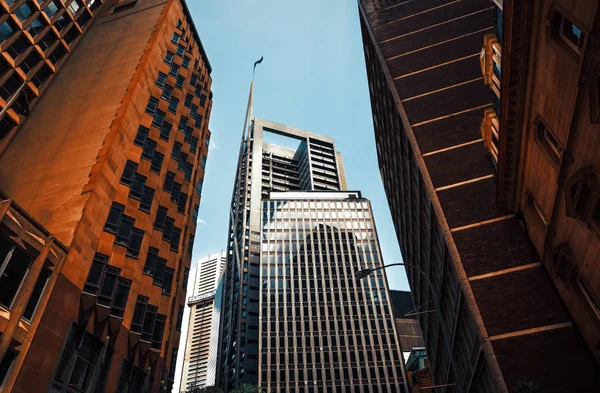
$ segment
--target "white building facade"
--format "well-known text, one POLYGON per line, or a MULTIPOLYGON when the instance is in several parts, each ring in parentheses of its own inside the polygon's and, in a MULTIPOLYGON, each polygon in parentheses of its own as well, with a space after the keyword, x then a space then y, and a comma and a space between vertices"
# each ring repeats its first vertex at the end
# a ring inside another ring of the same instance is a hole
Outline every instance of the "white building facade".
POLYGON ((192 392, 196 389, 215 385, 221 299, 222 295, 221 274, 226 262, 226 254, 223 252, 209 255, 198 260, 197 265, 191 269, 188 287, 188 305, 184 313, 182 332, 182 338, 185 350, 178 358, 176 372, 176 381, 173 392, 192 392))

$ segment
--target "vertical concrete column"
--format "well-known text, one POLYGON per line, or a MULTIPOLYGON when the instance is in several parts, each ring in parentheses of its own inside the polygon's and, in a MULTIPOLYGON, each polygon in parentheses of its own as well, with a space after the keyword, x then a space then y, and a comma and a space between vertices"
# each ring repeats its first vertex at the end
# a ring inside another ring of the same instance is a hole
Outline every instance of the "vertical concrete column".
MULTIPOLYGON (((12 338, 24 312, 35 285, 54 240, 52 236, 45 239, 45 243, 40 253, 32 263, 27 272, 15 300, 13 305, 10 310, 10 318, 0 340, 0 359, 3 359, 10 345, 12 338)), ((2 205, 0 205, 1 210, 2 205)))

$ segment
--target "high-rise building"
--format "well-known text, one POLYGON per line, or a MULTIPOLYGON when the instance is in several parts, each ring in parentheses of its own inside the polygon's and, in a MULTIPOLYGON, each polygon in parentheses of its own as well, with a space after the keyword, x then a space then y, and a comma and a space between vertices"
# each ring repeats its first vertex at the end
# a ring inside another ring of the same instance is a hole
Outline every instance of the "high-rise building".
MULTIPOLYGON (((443 1, 359 0, 359 7, 380 169, 416 306, 431 303, 438 312, 418 315, 435 384, 444 386, 445 392, 510 392, 531 385, 544 392, 598 392, 598 372, 589 351, 541 262, 540 250, 532 246, 531 223, 521 217, 531 214, 502 204, 503 196, 512 180, 503 177, 503 160, 516 160, 520 153, 512 150, 504 157, 502 141, 495 162, 490 159, 479 129, 486 109, 494 108, 494 94, 484 82, 480 66, 488 54, 481 49, 485 36, 503 23, 494 0, 443 1)), ((553 74, 538 60, 539 76, 560 87, 565 81, 558 71, 570 67, 559 65, 553 74)), ((529 178, 537 184, 556 183, 549 166, 529 178)), ((557 101, 549 112, 557 122, 570 123, 562 114, 568 101, 557 101)), ((517 98, 513 91, 533 86, 514 81, 506 85, 508 102, 517 98)), ((526 69, 522 54, 511 56, 503 51, 502 59, 526 69)), ((551 18, 539 13, 535 23, 545 35, 551 18)), ((554 96, 544 87, 539 90, 540 103, 552 100, 554 96)), ((519 11, 512 14, 525 27, 529 12, 519 11)), ((567 80, 576 80, 576 72, 569 71, 567 80)), ((523 38, 515 50, 532 41, 523 38)), ((504 40, 518 38, 504 31, 504 40)), ((524 7, 537 2, 513 2, 524 7)), ((507 115, 510 122, 515 121, 514 113, 507 115)), ((544 193, 545 203, 550 203, 550 197, 544 193)))
POLYGON ((174 384, 174 392, 185 392, 216 384, 216 374, 220 312, 222 297, 222 272, 226 262, 226 252, 212 254, 199 259, 196 267, 190 271, 190 281, 187 292, 189 296, 187 301, 188 307, 184 314, 181 347, 185 348, 184 356, 179 359, 176 370, 176 378, 181 379, 174 384))
POLYGON ((0 2, 2 14, 0 25, 0 50, 2 54, 0 61, 0 143, 0 155, 49 86, 57 73, 74 51, 83 35, 89 31, 93 19, 98 16, 104 3, 111 2, 106 0, 75 0, 57 1, 5 0, 0 2))
POLYGON ((392 290, 390 293, 390 299, 392 306, 392 310, 400 344, 402 350, 404 361, 406 361, 411 352, 415 348, 423 348, 423 339, 417 317, 421 313, 427 313, 432 312, 433 307, 427 307, 430 305, 421 305, 418 309, 414 306, 411 294, 407 291, 392 290))
MULTIPOLYGON (((201 188, 209 142, 208 120, 211 109, 211 68, 185 2, 180 0, 107 1, 96 13, 86 32, 0 157, 0 189, 4 192, 0 238, 0 285, 2 296, 0 311, 0 390, 15 392, 154 392, 170 390, 173 379, 186 293, 201 188)), ((2 2, 2 6, 26 4, 39 7, 34 1, 2 2)), ((37 11, 25 19, 43 18, 37 11)), ((87 7, 75 14, 89 14, 87 7)), ((54 17, 67 16, 64 9, 54 17)), ((64 38, 52 45, 64 45, 64 38)))
POLYGON ((347 191, 342 159, 332 139, 308 132, 254 117, 250 113, 247 134, 243 137, 231 213, 232 217, 224 291, 221 350, 219 362, 221 383, 227 390, 242 383, 257 384, 266 391, 291 393, 334 392, 405 392, 403 365, 392 316, 385 273, 380 270, 368 280, 356 281, 355 272, 364 268, 380 266, 382 261, 370 203, 357 191, 347 191), (273 138, 279 138, 278 143, 266 143, 273 138))
POLYGON ((600 277, 596 272, 600 263, 600 137, 598 130, 600 107, 598 81, 600 77, 600 53, 593 43, 593 32, 600 21, 600 11, 597 1, 579 2, 576 8, 566 1, 508 1, 496 2, 497 28, 485 37, 482 70, 495 96, 495 106, 487 111, 482 122, 482 136, 493 158, 497 156, 498 176, 497 202, 508 210, 520 212, 533 245, 595 359, 600 365, 600 277))

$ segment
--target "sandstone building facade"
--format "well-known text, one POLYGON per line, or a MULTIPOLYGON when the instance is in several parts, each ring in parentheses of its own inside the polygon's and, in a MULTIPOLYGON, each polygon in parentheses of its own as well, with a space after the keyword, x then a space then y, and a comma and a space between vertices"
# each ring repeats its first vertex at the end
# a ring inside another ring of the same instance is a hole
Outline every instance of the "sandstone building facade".
MULTIPOLYGON (((212 105, 211 68, 184 0, 107 1, 92 12, 88 7, 98 1, 73 1, 86 9, 81 12, 95 17, 28 115, 15 131, 0 157, 0 187, 5 210, 0 233, 2 270, 9 273, 12 286, 4 286, 0 312, 0 383, 2 391, 26 392, 48 391, 53 392, 168 392, 173 381, 190 263, 210 135, 207 126, 212 105)), ((50 2, 2 1, 2 6, 16 7, 26 3, 31 7, 44 7, 50 2)), ((23 77, 17 68, 13 73, 23 77)))
MULTIPOLYGON (((559 213, 565 206, 564 200, 555 204, 547 189, 556 190, 557 171, 563 158, 564 145, 542 147, 554 138, 547 121, 563 121, 566 139, 568 124, 564 109, 575 102, 578 72, 574 61, 554 52, 565 45, 577 52, 586 41, 577 41, 576 51, 567 43, 553 42, 555 34, 578 35, 564 20, 568 9, 577 9, 578 18, 567 19, 581 24, 582 31, 593 31, 596 10, 586 11, 586 2, 566 1, 544 2, 533 24, 541 36, 529 48, 542 54, 537 60, 539 83, 507 81, 506 65, 494 71, 494 56, 519 69, 511 76, 523 79, 530 64, 518 50, 527 46, 524 42, 505 51, 506 41, 516 39, 504 28, 512 16, 516 26, 527 26, 520 18, 533 16, 522 10, 535 2, 505 2, 504 15, 498 11, 502 1, 479 0, 441 1, 359 0, 359 6, 380 169, 407 269, 415 304, 433 303, 441 312, 419 316, 434 381, 445 392, 510 392, 527 383, 538 384, 542 392, 598 392, 598 370, 592 354, 597 349, 571 306, 566 308, 548 268, 546 244, 551 251, 574 235, 571 248, 579 250, 579 264, 588 263, 581 271, 598 269, 598 254, 594 231, 585 228, 591 217, 574 221, 559 213), (535 143, 532 131, 522 133, 531 158, 515 166, 522 155, 514 146, 519 137, 499 134, 485 127, 499 124, 485 121, 499 108, 500 127, 514 127, 522 109, 508 111, 519 96, 515 90, 536 91, 532 102, 539 106, 524 123, 531 130, 531 122, 542 112, 539 133, 544 136, 535 143), (536 215, 556 212, 556 222, 571 220, 569 224, 549 230, 536 215), (505 40, 500 53, 497 46, 481 50, 495 31, 505 40), (555 23, 562 23, 560 32, 552 30, 555 23), (553 162, 543 162, 554 153, 553 162), (543 240, 548 232, 553 240, 543 240), (505 9, 510 4, 511 15, 505 9)), ((591 154, 578 157, 565 173, 565 180, 590 162, 591 154)), ((594 147, 594 126, 576 131, 585 134, 586 149, 594 147)))

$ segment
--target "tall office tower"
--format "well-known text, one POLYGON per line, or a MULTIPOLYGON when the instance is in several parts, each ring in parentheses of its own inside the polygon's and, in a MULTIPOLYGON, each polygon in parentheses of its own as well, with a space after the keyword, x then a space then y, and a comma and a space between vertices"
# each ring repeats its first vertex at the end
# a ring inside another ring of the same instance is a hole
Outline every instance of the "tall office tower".
MULTIPOLYGON (((479 130, 485 111, 493 107, 494 94, 483 81, 480 60, 488 56, 481 49, 486 34, 493 32, 495 25, 502 25, 496 4, 490 0, 424 1, 420 2, 360 0, 359 6, 380 168, 408 275, 416 305, 430 304, 433 311, 419 317, 435 383, 444 386, 445 392, 511 392, 532 385, 544 392, 599 392, 596 367, 589 352, 542 264, 538 250, 532 246, 527 234, 532 228, 520 208, 509 208, 502 203, 510 179, 504 178, 502 161, 518 159, 518 151, 502 152, 502 141, 498 155, 499 172, 489 157, 479 130)), ((552 75, 540 61, 537 76, 558 86, 575 79, 576 72, 567 71, 571 79, 564 79, 560 72, 569 66, 561 64, 552 75)), ((539 102, 553 101, 552 118, 566 125, 569 121, 562 114, 567 101, 554 100, 545 88, 539 88, 539 102)), ((549 166, 530 178, 536 185, 556 183, 549 166)), ((508 102, 516 98, 514 91, 531 88, 514 81, 506 85, 508 102)), ((503 54, 502 59, 526 68, 523 57, 503 54)), ((528 12, 516 12, 519 26, 527 26, 520 18, 529 17, 528 12)), ((540 16, 536 22, 545 33, 547 20, 540 16)), ((544 194, 544 203, 550 203, 549 195, 544 194)), ((518 38, 504 33, 504 39, 518 38)), ((512 112, 508 121, 516 121, 512 112)))
POLYGON ((82 36, 88 32, 93 20, 99 13, 106 0, 75 0, 57 1, 5 0, 0 2, 1 17, 0 22, 0 50, 2 54, 0 62, 0 155, 46 90, 57 73, 76 48, 82 36))
POLYGON ((382 262, 370 204, 360 193, 347 191, 341 156, 329 138, 250 116, 248 135, 243 138, 232 212, 232 225, 224 291, 220 370, 220 382, 227 390, 242 383, 257 384, 267 391, 292 393, 333 392, 404 392, 403 365, 395 331, 384 272, 380 271, 364 282, 356 281, 354 273, 362 268, 379 266, 382 262), (265 143, 273 134, 294 141, 296 146, 265 143))
POLYGON ((528 234, 543 265, 548 272, 595 359, 600 364, 600 279, 596 272, 600 263, 600 137, 598 129, 600 106, 599 96, 600 52, 593 43, 593 32, 600 21, 600 10, 596 1, 580 2, 576 8, 567 2, 535 1, 526 2, 506 1, 496 4, 496 13, 505 23, 497 25, 496 30, 485 37, 483 72, 497 99, 495 107, 486 112, 482 124, 482 135, 491 153, 497 150, 499 191, 498 202, 508 210, 522 212, 528 234))
POLYGON ((0 187, 6 195, 3 207, 17 203, 24 212, 17 226, 10 209, 2 212, 4 226, 0 226, 0 286, 2 294, 0 318, 0 363, 2 391, 23 392, 155 392, 168 390, 173 379, 182 317, 186 299, 185 288, 190 262, 209 136, 206 122, 211 111, 210 67, 185 2, 178 0, 163 1, 141 0, 105 4, 96 14, 93 22, 0 158, 0 187), (44 230, 30 230, 32 220, 44 230))
POLYGON ((188 290, 188 307, 184 314, 184 327, 181 335, 187 340, 182 343, 185 347, 184 357, 177 363, 176 376, 181 375, 180 384, 176 382, 175 387, 181 386, 173 391, 183 392, 216 384, 216 373, 220 312, 222 297, 222 272, 226 262, 226 252, 212 254, 199 260, 197 265, 190 273, 192 278, 188 290))

